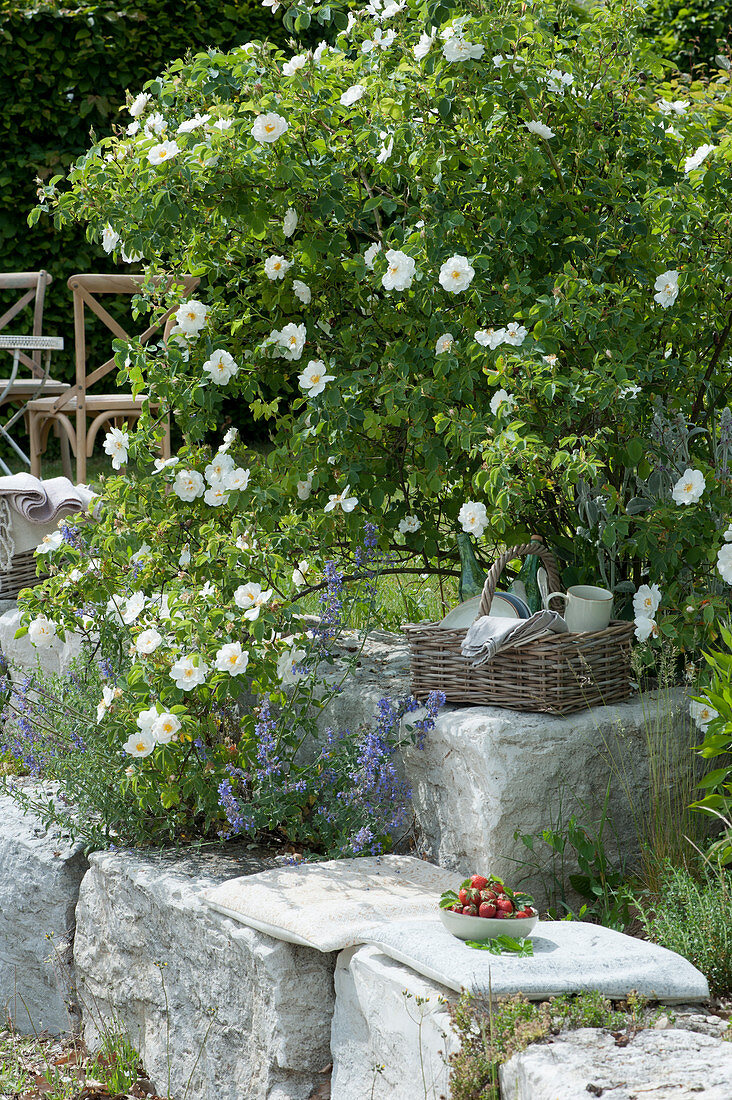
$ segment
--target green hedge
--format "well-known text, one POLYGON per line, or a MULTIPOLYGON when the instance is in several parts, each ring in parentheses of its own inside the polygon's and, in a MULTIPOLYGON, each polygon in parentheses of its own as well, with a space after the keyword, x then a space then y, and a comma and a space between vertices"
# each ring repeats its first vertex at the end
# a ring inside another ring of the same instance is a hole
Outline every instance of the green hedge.
POLYGON ((647 7, 646 32, 654 41, 659 53, 670 58, 685 73, 712 64, 717 54, 727 54, 732 46, 732 4, 727 0, 650 0, 647 7))
POLYGON ((128 124, 131 116, 119 113, 127 88, 135 94, 172 59, 210 47, 225 48, 267 36, 285 44, 281 23, 257 0, 234 0, 226 5, 214 0, 140 0, 93 3, 69 9, 50 2, 32 7, 0 0, 0 266, 3 271, 48 269, 55 278, 47 297, 45 332, 66 337, 66 351, 58 358, 54 373, 68 379, 73 376, 73 330, 71 320, 71 296, 65 284, 69 275, 78 271, 136 270, 111 264, 99 245, 88 243, 79 227, 57 232, 46 218, 30 231, 26 217, 36 201, 35 176, 43 178, 62 171, 89 146, 90 129, 104 135, 115 123, 128 124))

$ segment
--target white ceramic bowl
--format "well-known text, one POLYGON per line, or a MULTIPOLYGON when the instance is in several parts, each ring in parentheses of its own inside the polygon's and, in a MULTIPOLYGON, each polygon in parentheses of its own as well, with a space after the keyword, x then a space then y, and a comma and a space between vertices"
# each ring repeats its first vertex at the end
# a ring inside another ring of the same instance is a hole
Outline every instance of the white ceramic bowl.
POLYGON ((444 909, 439 909, 440 920, 447 930, 459 939, 483 942, 502 935, 507 935, 515 939, 524 938, 530 934, 538 922, 538 914, 531 917, 500 919, 479 917, 457 913, 444 909))

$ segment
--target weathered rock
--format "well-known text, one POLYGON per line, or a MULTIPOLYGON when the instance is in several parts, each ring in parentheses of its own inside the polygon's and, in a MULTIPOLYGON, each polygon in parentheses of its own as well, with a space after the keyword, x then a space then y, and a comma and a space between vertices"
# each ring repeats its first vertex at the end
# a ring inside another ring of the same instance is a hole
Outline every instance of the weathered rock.
POLYGON ((602 1096, 609 1100, 697 1100, 729 1100, 732 1095, 732 1049, 728 1043, 709 1036, 678 1029, 641 1031, 626 1045, 619 1045, 610 1033, 593 1029, 582 1029, 558 1037, 549 1043, 535 1044, 510 1059, 500 1070, 501 1100, 587 1100, 591 1096, 602 1096))
MULTIPOLYGON (((603 839, 609 856, 618 844, 626 858, 634 857, 648 799, 648 751, 646 722, 661 723, 671 775, 675 760, 687 754, 691 743, 687 717, 679 709, 680 696, 656 705, 652 698, 589 710, 565 718, 489 707, 446 708, 439 714, 435 728, 426 736, 424 749, 408 749, 404 756, 404 769, 413 789, 414 806, 422 842, 420 854, 462 875, 487 870, 523 887, 545 903, 547 879, 528 862, 530 854, 515 834, 533 834, 574 814, 585 824, 598 819, 610 785, 607 813, 612 826, 606 826, 603 839)), ((565 875, 575 871, 569 847, 565 853, 565 875)), ((547 847, 541 857, 545 860, 551 853, 547 847)))
POLYGON ((0 615, 0 651, 10 666, 11 674, 15 680, 39 669, 44 673, 52 675, 68 672, 75 658, 80 654, 83 640, 81 635, 71 634, 65 642, 57 638, 50 648, 38 648, 32 645, 27 634, 17 640, 14 635, 21 625, 21 615, 16 604, 0 615))
POLYGON ((428 1100, 448 1094, 448 1056, 457 1046, 446 1007, 446 999, 455 996, 446 988, 421 977, 406 967, 388 958, 371 946, 346 949, 339 954, 335 973, 336 1002, 332 1028, 331 1048, 333 1055, 332 1100, 428 1100))
POLYGON ((76 1022, 73 993, 73 971, 71 955, 76 906, 81 881, 87 867, 81 848, 45 829, 39 818, 22 810, 9 796, 3 794, 0 798, 0 1013, 3 1019, 9 1014, 19 1031, 27 1033, 44 1030, 56 1034, 73 1030, 76 1022))
POLYGON ((175 853, 146 856, 108 852, 94 854, 79 899, 74 955, 85 1036, 92 1046, 98 1045, 100 1032, 113 1018, 125 1027, 159 1093, 167 1094, 169 1072, 171 1094, 204 1100, 305 1100, 323 1078, 318 1074, 330 1061, 329 1041, 333 1004, 333 956, 291 945, 238 924, 204 906, 197 895, 229 878, 270 866, 262 859, 216 855, 188 857, 175 853))

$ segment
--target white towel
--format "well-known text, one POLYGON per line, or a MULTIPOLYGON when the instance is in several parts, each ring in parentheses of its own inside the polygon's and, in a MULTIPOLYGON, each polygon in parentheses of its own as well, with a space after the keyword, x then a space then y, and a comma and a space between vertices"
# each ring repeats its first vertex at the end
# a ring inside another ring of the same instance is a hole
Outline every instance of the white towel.
POLYGON ((0 497, 5 497, 12 508, 31 523, 46 525, 66 515, 85 510, 96 495, 87 485, 74 486, 68 478, 60 477, 42 481, 25 472, 15 475, 0 477, 0 497))
POLYGON ((548 634, 568 632, 565 620, 557 613, 546 609, 536 613, 526 620, 513 620, 491 616, 484 616, 476 620, 470 627, 461 647, 462 654, 477 668, 501 651, 520 647, 548 634))

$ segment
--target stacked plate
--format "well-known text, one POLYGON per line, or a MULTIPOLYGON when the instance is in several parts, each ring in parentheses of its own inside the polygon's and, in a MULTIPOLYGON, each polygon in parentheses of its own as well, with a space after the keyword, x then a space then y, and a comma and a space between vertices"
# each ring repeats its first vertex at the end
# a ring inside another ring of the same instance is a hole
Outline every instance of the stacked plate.
MULTIPOLYGON (((513 593, 496 592, 488 613, 493 616, 516 619, 527 619, 531 617, 531 612, 525 601, 513 593)), ((449 629, 468 629, 479 614, 481 596, 477 596, 466 601, 450 611, 441 621, 440 625, 449 629)))

